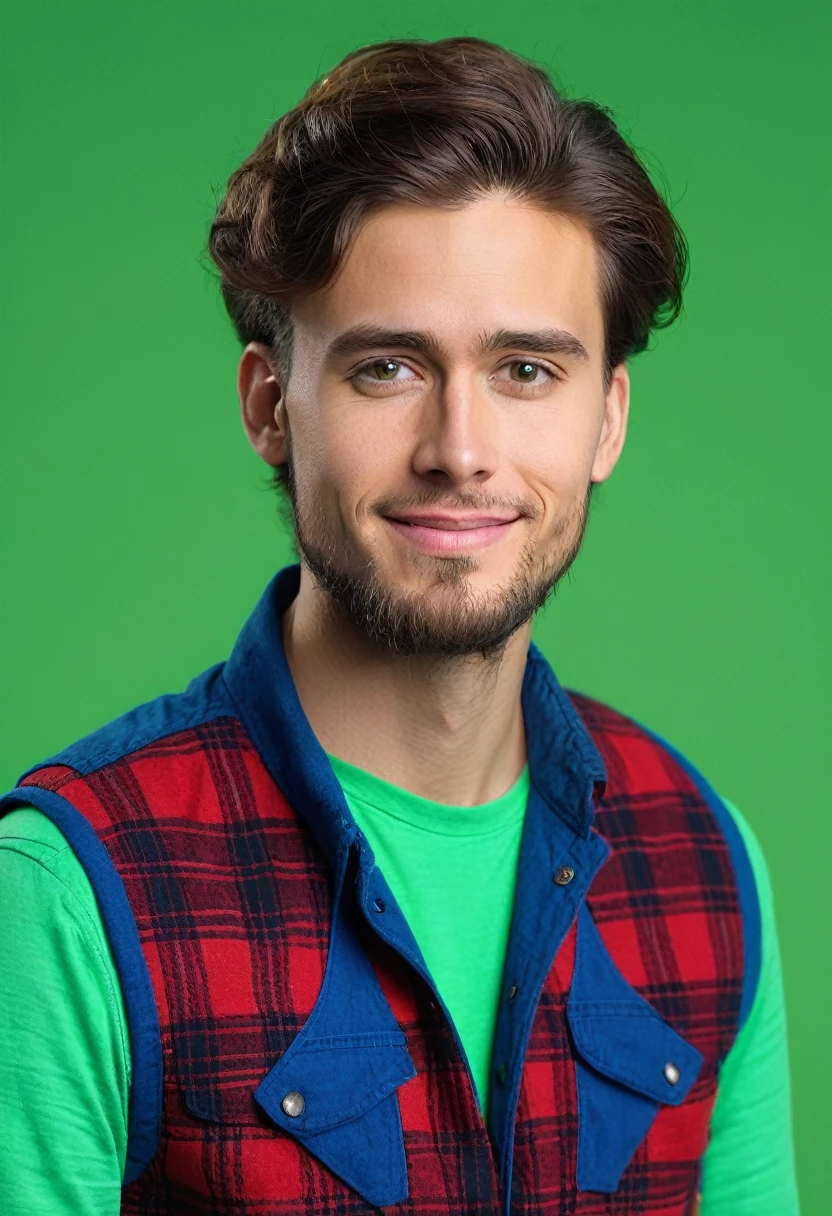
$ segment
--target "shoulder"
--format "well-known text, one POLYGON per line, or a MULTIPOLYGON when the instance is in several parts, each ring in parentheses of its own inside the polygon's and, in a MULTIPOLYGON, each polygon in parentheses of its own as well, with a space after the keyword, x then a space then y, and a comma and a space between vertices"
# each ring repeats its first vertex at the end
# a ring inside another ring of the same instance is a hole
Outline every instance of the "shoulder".
POLYGON ((40 762, 23 775, 20 782, 25 782, 33 773, 52 768, 67 769, 81 775, 86 775, 163 740, 195 728, 233 711, 221 677, 224 664, 217 664, 194 679, 183 692, 165 694, 134 708, 73 743, 48 759, 40 762))
POLYGON ((16 942, 23 953, 21 958, 37 957, 41 979, 51 965, 56 967, 66 981, 70 970, 76 978, 81 974, 94 974, 108 993, 109 1005, 116 1005, 120 999, 109 942, 93 887, 84 866, 65 835, 49 815, 31 804, 17 806, 4 815, 0 806, 0 902, 3 908, 4 940, 7 950, 16 942))
POLYGON ((0 850, 5 857, 12 853, 25 856, 46 866, 53 864, 56 857, 68 847, 66 839, 57 827, 46 815, 29 806, 20 806, 0 818, 0 850))
POLYGON ((103 868, 104 847, 96 838, 96 831, 110 828, 127 806, 136 809, 157 793, 199 782, 198 762, 223 734, 234 733, 233 722, 235 712, 222 679, 223 664, 218 664, 193 680, 182 693, 163 695, 127 712, 25 772, 13 789, 0 799, 0 823, 7 843, 16 832, 19 850, 21 832, 30 833, 29 850, 60 848, 61 834, 79 857, 88 875, 103 868), (37 812, 51 822, 50 827, 36 817, 37 812))
POLYGON ((3 907, 4 941, 7 951, 16 941, 26 958, 36 954, 41 972, 50 965, 49 959, 65 974, 71 966, 76 974, 90 969, 101 976, 113 1001, 113 987, 109 979, 114 969, 105 932, 93 890, 84 868, 63 833, 48 816, 32 806, 21 806, 0 818, 0 901, 3 907))
POLYGON ((622 792, 639 795, 671 789, 683 795, 688 792, 696 796, 688 804, 689 815, 695 816, 696 802, 701 802, 714 817, 732 852, 749 864, 743 833, 736 817, 692 759, 662 735, 634 718, 602 702, 573 690, 565 690, 590 733, 604 760, 607 773, 607 793, 613 797, 622 792))
POLYGON ((7 898, 14 883, 30 885, 39 883, 42 897, 37 903, 38 911, 44 912, 44 896, 48 891, 51 904, 61 903, 65 913, 87 928, 92 928, 99 944, 106 942, 95 895, 86 871, 69 840, 53 818, 35 805, 20 803, 4 814, 0 804, 0 880, 7 898))
POLYGON ((749 821, 733 801, 729 800, 725 795, 720 795, 721 801, 731 818, 743 842, 753 873, 761 903, 766 904, 771 903, 772 895, 770 874, 764 851, 756 832, 749 821))
POLYGON ((686 787, 690 782, 722 819, 724 808, 716 805, 719 800, 706 778, 687 756, 659 733, 610 705, 568 688, 567 695, 590 733, 604 760, 607 771, 607 786, 613 794, 616 790, 643 791, 668 785, 686 787))

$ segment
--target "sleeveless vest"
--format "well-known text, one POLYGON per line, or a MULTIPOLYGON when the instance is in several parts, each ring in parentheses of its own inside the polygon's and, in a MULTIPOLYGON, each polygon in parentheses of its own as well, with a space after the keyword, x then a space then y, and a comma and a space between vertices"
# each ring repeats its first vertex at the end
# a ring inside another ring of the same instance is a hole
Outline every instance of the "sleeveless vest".
POLYGON ((283 569, 267 590, 226 663, 213 667, 184 691, 141 707, 25 775, 0 810, 28 802, 51 816, 76 850, 95 890, 124 992, 133 1061, 122 1213, 360 1216, 382 1209, 393 1216, 693 1216, 720 1068, 750 1010, 759 972, 759 910, 750 865, 734 821, 703 777, 663 740, 607 706, 561 688, 541 652, 530 646, 522 696, 532 780, 495 1042, 489 1118, 480 1113, 462 1046, 409 929, 300 707, 282 647, 279 618, 298 590, 299 568, 283 569))

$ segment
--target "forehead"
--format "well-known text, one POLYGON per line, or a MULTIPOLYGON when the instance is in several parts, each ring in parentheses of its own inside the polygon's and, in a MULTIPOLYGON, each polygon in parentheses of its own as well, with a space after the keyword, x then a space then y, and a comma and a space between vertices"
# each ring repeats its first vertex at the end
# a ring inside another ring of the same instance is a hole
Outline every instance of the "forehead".
POLYGON ((490 196, 458 209, 391 205, 375 211, 362 223, 331 285, 296 302, 292 309, 297 335, 326 341, 346 327, 366 322, 405 330, 428 329, 441 333, 446 344, 470 347, 473 336, 500 328, 528 330, 552 326, 569 330, 583 341, 593 360, 602 355, 603 333, 596 245, 588 229, 566 216, 500 196, 490 196))

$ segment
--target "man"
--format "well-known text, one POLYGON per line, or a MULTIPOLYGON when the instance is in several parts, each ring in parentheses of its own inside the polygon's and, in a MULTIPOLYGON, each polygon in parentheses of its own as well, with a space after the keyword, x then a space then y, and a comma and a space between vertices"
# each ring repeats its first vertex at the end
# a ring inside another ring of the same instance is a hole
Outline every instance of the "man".
POLYGON ((32 770, 2 803, 0 1024, 0 1188, 6 1213, 499 1213, 785 1215, 796 1212, 783 994, 768 871, 749 825, 671 745, 609 707, 563 688, 530 638, 532 620, 580 552, 594 486, 610 477, 624 445, 629 405, 627 362, 680 308, 686 245, 665 204, 604 110, 560 97, 539 69, 493 44, 465 38, 384 43, 351 54, 275 125, 230 180, 209 241, 243 349, 237 385, 247 437, 287 491, 300 561, 276 575, 230 656, 175 696, 161 696, 32 770))

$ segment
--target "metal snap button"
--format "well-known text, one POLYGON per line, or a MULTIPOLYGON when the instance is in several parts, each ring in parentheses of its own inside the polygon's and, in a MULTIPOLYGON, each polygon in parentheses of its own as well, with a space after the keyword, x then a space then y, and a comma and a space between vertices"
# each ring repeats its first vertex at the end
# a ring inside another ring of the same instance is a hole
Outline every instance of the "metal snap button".
POLYGON ((305 1107, 305 1100, 299 1092, 295 1091, 291 1091, 286 1094, 281 1103, 281 1107, 285 1114, 291 1118, 296 1118, 303 1114, 305 1107))
POLYGON ((575 872, 573 868, 569 866, 560 866, 555 872, 553 876, 554 882, 558 885, 567 885, 575 877, 575 872))
POLYGON ((373 906, 376 912, 380 913, 384 913, 386 907, 385 902, 381 897, 376 897, 373 901, 373 906))
POLYGON ((671 1062, 667 1062, 664 1067, 664 1075, 669 1084, 675 1086, 678 1082, 680 1078, 680 1072, 676 1065, 671 1062))

